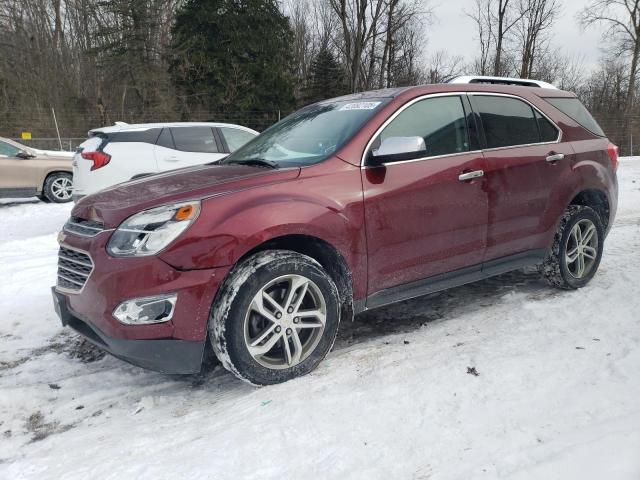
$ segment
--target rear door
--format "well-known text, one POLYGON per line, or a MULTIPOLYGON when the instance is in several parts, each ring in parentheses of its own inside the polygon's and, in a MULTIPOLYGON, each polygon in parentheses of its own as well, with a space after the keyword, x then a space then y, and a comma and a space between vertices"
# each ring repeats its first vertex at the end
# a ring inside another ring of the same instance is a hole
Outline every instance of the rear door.
POLYGON ((179 127, 164 128, 159 137, 156 145, 155 154, 159 170, 163 171, 208 163, 222 159, 226 156, 211 127, 207 126, 177 126, 179 127))
POLYGON ((424 145, 424 151, 405 160, 402 155, 389 155, 394 158, 380 166, 365 166, 362 171, 369 273, 369 294, 474 265, 479 270, 484 255, 488 206, 482 175, 484 160, 466 125, 473 121, 465 97, 460 95, 425 97, 404 107, 373 140, 370 150, 377 150, 387 140, 402 142, 409 138, 424 145))
POLYGON ((551 120, 523 99, 512 95, 470 93, 469 98, 481 121, 481 132, 484 136, 485 177, 489 206, 489 217, 485 261, 492 260, 511 255, 548 248, 548 232, 556 226, 547 223, 545 213, 549 205, 551 192, 558 181, 569 172, 573 151, 569 143, 561 143, 561 131, 551 120))

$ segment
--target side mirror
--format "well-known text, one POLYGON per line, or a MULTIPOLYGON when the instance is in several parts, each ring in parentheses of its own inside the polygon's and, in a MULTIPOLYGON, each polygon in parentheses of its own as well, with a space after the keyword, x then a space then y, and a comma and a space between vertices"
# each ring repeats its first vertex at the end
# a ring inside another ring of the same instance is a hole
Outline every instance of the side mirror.
POLYGON ((34 156, 27 152, 28 151, 20 150, 16 155, 17 158, 26 159, 32 158, 34 156))
POLYGON ((368 162, 371 165, 380 165, 384 163, 418 158, 427 154, 427 148, 423 137, 416 136, 409 137, 389 137, 383 140, 378 148, 370 151, 368 162))

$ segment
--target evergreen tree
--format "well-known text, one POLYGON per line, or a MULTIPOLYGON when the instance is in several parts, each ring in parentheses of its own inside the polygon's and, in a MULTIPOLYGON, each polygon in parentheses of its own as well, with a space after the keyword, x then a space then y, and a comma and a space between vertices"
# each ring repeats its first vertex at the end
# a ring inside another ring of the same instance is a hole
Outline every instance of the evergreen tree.
POLYGON ((294 105, 291 45, 292 33, 287 19, 279 9, 276 0, 188 0, 177 14, 172 33, 172 43, 173 57, 170 68, 172 76, 186 107, 242 113, 247 112, 287 110, 294 105))
POLYGON ((306 88, 304 92, 304 99, 306 103, 311 103, 345 94, 348 90, 344 80, 344 74, 341 66, 328 47, 326 45, 321 47, 311 64, 306 88))

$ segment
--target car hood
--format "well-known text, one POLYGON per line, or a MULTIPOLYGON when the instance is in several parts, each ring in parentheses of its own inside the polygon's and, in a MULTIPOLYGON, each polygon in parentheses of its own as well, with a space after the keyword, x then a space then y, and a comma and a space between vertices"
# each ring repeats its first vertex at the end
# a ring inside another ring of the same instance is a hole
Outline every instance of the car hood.
POLYGON ((182 169, 150 176, 119 184, 83 198, 76 205, 72 212, 72 216, 104 222, 105 228, 115 228, 126 218, 140 211, 159 206, 178 202, 224 195, 246 189, 296 179, 300 173, 300 168, 274 169, 243 165, 223 165, 215 164, 182 169))

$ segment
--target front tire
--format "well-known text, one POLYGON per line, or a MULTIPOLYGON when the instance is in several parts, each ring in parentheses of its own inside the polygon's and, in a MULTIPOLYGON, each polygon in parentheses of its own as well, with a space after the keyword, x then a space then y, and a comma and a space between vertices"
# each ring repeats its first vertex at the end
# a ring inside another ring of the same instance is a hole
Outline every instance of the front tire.
POLYGON ((599 215, 590 207, 578 205, 570 205, 562 217, 551 249, 541 268, 544 278, 553 286, 564 289, 575 289, 580 288, 587 284, 596 273, 602 256, 604 237, 604 229, 599 215))
POLYGON ((58 172, 49 175, 45 181, 43 189, 43 196, 49 201, 55 203, 66 203, 72 201, 72 191, 73 185, 72 176, 70 173, 62 172, 58 172))
POLYGON ((322 267, 312 258, 295 252, 283 250, 269 250, 253 255, 234 267, 223 284, 212 308, 209 331, 214 352, 225 368, 241 379, 254 385, 266 385, 280 383, 308 373, 318 365, 331 349, 337 333, 340 318, 339 295, 335 284, 322 267))

